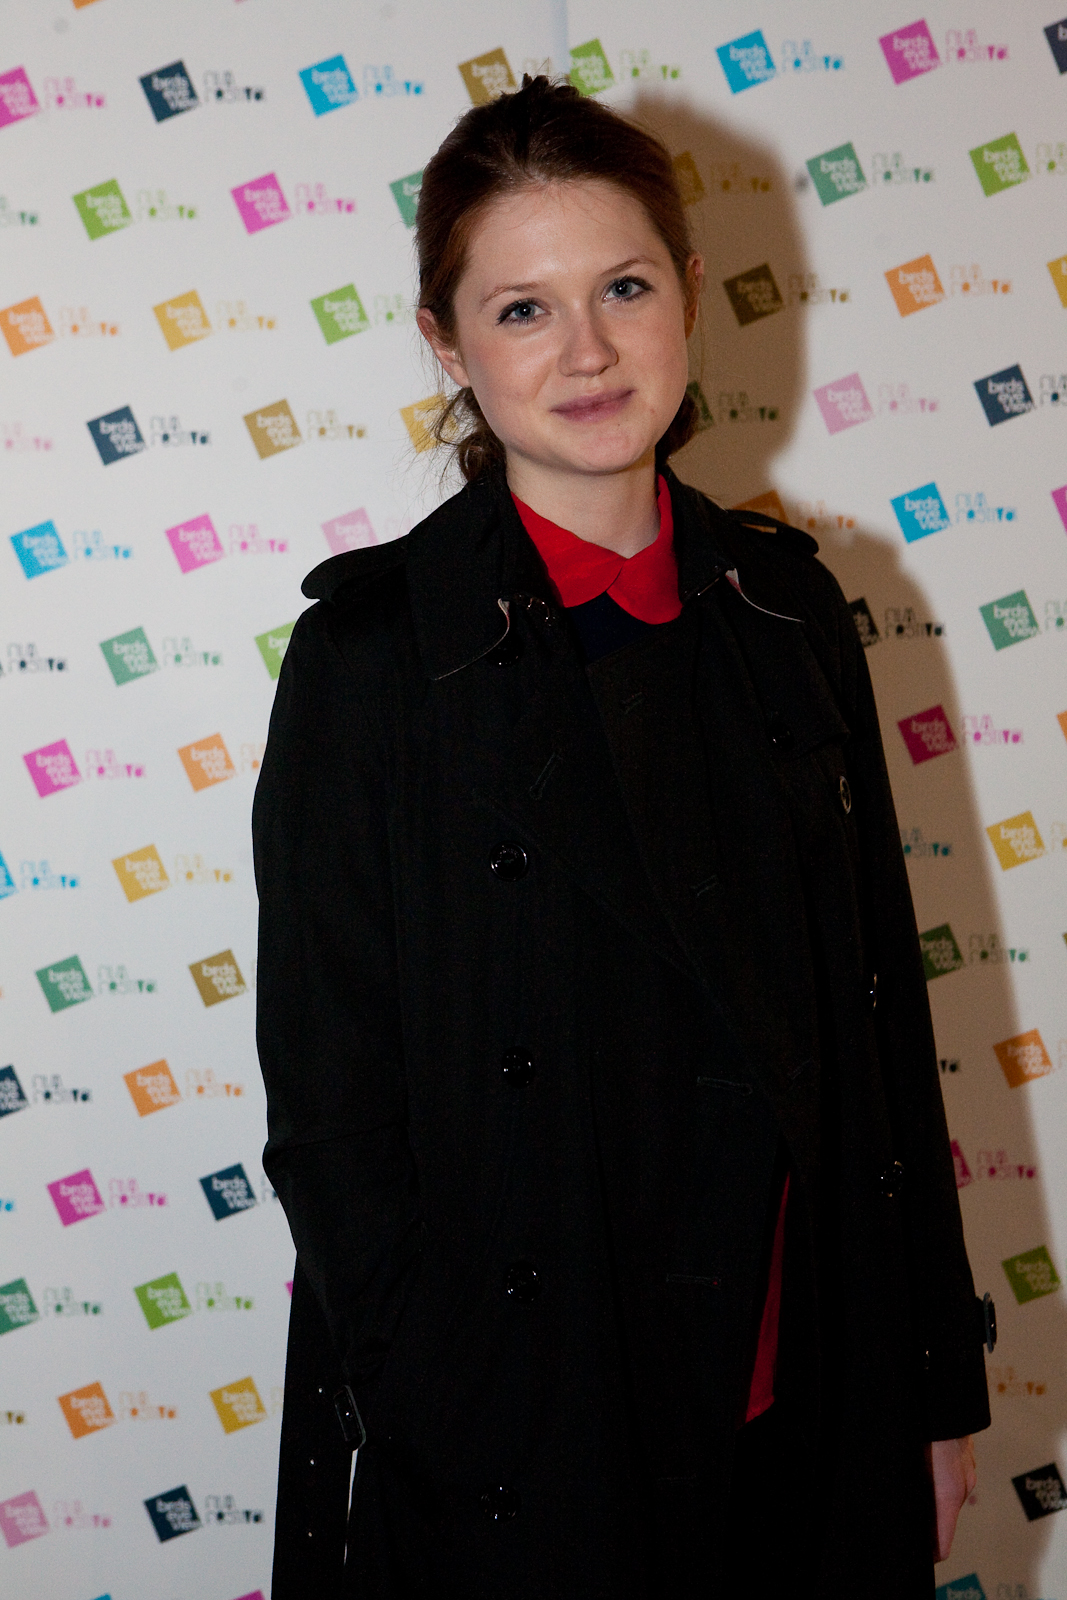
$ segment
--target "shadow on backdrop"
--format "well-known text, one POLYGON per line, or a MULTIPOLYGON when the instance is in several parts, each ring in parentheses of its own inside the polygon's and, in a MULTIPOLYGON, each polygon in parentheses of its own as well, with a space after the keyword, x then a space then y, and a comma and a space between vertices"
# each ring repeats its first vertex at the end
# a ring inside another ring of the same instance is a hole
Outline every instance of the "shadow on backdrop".
MULTIPOLYGON (((1061 1293, 1017 1305, 1000 1261, 1048 1242, 1050 1229, 1040 1175, 1026 1177, 1037 1165, 1028 1087, 1009 1087, 992 1047, 1034 1026, 1018 1016, 992 875, 995 869, 962 749, 913 766, 896 723, 938 705, 962 745, 965 707, 961 705, 935 605, 900 562, 900 545, 841 517, 787 504, 787 517, 814 534, 848 601, 865 600, 879 636, 868 650, 899 820, 909 847, 909 871, 920 932, 950 923, 963 963, 932 981, 931 998, 950 1127, 964 1166, 957 1165, 969 1252, 979 1293, 990 1290, 1000 1309, 1000 1342, 987 1362, 993 1426, 976 1440, 980 1486, 961 1518, 953 1555, 938 1571, 938 1582, 982 1568, 987 1594, 1029 1600, 1043 1592, 1040 1574, 1051 1531, 1048 1519, 1028 1523, 1010 1480, 1054 1462, 1067 1417, 1067 1397, 1060 1379, 1067 1339, 1061 1293)), ((806 339, 813 284, 797 212, 797 181, 772 147, 740 134, 674 97, 650 92, 637 97, 630 113, 660 135, 679 163, 694 233, 706 264, 703 329, 694 336, 692 370, 707 401, 706 427, 674 461, 680 475, 729 507, 774 489, 774 461, 790 441, 808 388, 806 339), (769 262, 785 306, 773 314, 739 325, 723 282, 769 262)))

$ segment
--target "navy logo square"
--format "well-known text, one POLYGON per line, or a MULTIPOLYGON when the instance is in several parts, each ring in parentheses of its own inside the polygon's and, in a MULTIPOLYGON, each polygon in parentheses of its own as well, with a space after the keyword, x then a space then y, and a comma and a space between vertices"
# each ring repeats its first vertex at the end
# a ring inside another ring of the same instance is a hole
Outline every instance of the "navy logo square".
POLYGON ((184 63, 179 60, 165 67, 144 75, 139 79, 156 121, 161 122, 196 107, 200 103, 184 63))
POLYGON ((144 1503, 152 1522, 159 1541, 164 1542, 200 1528, 202 1524, 186 1487, 182 1485, 170 1491, 150 1497, 144 1503))
POLYGON ((1045 27, 1044 31, 1060 73, 1067 72, 1067 17, 1045 27))
POLYGON ((0 1118, 25 1108, 28 1103, 12 1064, 0 1068, 0 1118))
POLYGON ((126 406, 98 418, 90 420, 87 424, 104 466, 144 450, 147 446, 130 408, 126 406))
POLYGON ((1012 1482, 1028 1520, 1036 1520, 1067 1508, 1067 1490, 1056 1464, 1053 1462, 1013 1478, 1012 1482))
POLYGON ((242 1165, 237 1164, 199 1180, 216 1220, 220 1220, 254 1207, 257 1203, 250 1183, 242 1165))
POLYGON ((1014 365, 975 382, 974 386, 985 411, 989 424, 993 426, 1034 409, 1034 403, 1020 366, 1014 365))

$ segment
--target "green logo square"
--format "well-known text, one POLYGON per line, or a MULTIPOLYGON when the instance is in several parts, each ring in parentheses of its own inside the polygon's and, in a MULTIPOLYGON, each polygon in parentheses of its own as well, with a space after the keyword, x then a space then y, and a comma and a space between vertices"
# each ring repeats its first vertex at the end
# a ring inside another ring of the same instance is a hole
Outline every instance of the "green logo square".
POLYGON ((18 1279, 0 1286, 0 1335, 8 1333, 19 1327, 27 1325, 39 1319, 40 1315, 32 1297, 25 1279, 18 1279))
POLYGON ((157 1279, 135 1287, 134 1291, 150 1329, 156 1329, 192 1314, 193 1309, 176 1273, 172 1272, 157 1279))
POLYGON ((423 171, 421 170, 391 183, 390 188, 405 225, 410 228, 415 226, 419 195, 421 191, 423 171))
POLYGON ((990 196, 1025 181, 1031 174, 1016 134, 1010 133, 973 149, 969 153, 985 195, 990 196))
POLYGON ((370 324, 354 285, 350 284, 314 299, 310 303, 327 343, 331 344, 347 337, 368 330, 370 324))
POLYGON ((116 180, 112 179, 74 195, 73 199, 90 239, 94 240, 128 226, 134 221, 116 180))
POLYGON ((1046 1246, 1042 1245, 1022 1254, 1002 1261, 1002 1265, 1016 1299, 1020 1305, 1052 1293, 1061 1287, 1061 1282, 1046 1246))
POLYGON ((828 205, 862 191, 868 186, 852 143, 846 143, 811 159, 805 163, 823 205, 828 205))
POLYGON ((254 637, 272 680, 278 680, 282 662, 296 622, 291 622, 254 637))
POLYGON ((964 965, 962 954, 952 932, 950 925, 946 923, 919 935, 925 976, 928 981, 945 974, 961 969, 964 965))
POLYGON ((78 956, 75 955, 37 970, 36 975, 52 1012, 56 1013, 93 997, 93 991, 78 956))
POLYGON ((571 68, 569 75, 570 83, 586 96, 601 92, 614 86, 615 82, 608 60, 599 39, 593 39, 570 50, 571 68))
POLYGON ((700 384, 697 380, 691 380, 686 387, 686 393, 693 401, 697 408, 697 431, 703 431, 713 426, 714 417, 700 384))
POLYGON ((997 651, 1036 636, 1040 630, 1025 591, 1018 591, 979 608, 994 647, 997 651))
POLYGON ((157 670, 159 666, 143 629, 139 627, 101 642, 100 647, 116 684, 120 686, 157 670))

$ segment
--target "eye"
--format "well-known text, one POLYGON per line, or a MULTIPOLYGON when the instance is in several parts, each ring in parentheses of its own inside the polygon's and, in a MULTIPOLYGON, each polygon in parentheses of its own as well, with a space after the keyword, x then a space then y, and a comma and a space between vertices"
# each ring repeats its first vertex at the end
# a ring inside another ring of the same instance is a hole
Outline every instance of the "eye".
POLYGON ((643 293, 650 290, 651 286, 644 280, 634 277, 622 277, 612 281, 608 288, 608 293, 614 298, 621 301, 631 301, 641 297, 643 293))
POLYGON ((514 325, 528 325, 537 319, 539 308, 536 303, 530 300, 522 300, 513 303, 502 311, 497 319, 499 324, 510 322, 514 325))

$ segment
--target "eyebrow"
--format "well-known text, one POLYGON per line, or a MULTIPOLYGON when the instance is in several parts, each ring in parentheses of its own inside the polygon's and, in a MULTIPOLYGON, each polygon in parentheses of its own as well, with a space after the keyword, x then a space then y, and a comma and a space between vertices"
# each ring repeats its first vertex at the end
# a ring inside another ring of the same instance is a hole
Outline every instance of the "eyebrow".
MULTIPOLYGON (((527 294, 535 291, 542 286, 537 281, 528 283, 498 286, 491 290, 480 302, 479 309, 498 296, 505 294, 527 294)), ((654 265, 650 258, 634 257, 604 270, 601 276, 612 278, 637 265, 654 265)))

